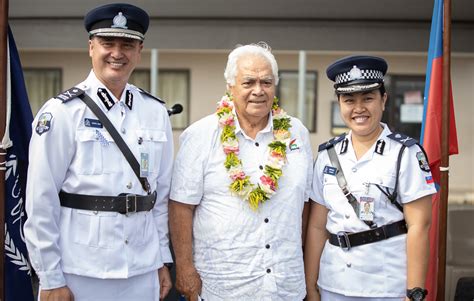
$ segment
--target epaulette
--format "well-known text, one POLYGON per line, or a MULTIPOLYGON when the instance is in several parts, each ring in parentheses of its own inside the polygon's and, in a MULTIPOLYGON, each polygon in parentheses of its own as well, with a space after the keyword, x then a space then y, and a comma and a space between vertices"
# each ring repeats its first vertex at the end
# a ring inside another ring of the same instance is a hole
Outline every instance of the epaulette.
POLYGON ((65 103, 83 94, 85 92, 79 88, 75 87, 73 87, 61 93, 54 97, 60 100, 64 103, 65 103))
POLYGON ((156 100, 163 104, 165 104, 165 102, 159 98, 144 90, 140 88, 136 87, 139 92, 148 96, 151 98, 152 98, 156 100))
POLYGON ((345 139, 346 133, 344 133, 340 135, 331 139, 328 141, 319 145, 318 152, 322 152, 321 151, 329 148, 335 146, 335 145, 345 139))
POLYGON ((387 136, 387 137, 400 143, 408 147, 409 147, 418 143, 418 141, 406 135, 399 133, 393 133, 387 136))

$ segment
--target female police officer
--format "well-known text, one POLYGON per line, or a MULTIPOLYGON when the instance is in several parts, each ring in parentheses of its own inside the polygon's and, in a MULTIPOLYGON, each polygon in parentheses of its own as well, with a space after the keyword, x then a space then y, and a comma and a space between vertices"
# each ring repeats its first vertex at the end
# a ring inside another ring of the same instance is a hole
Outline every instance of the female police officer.
POLYGON ((414 140, 402 134, 394 133, 381 120, 387 98, 383 81, 388 66, 384 59, 368 56, 350 56, 334 62, 327 70, 328 77, 334 81, 342 118, 350 132, 335 138, 320 146, 318 158, 315 163, 312 193, 312 205, 306 241, 305 263, 308 300, 359 300, 363 299, 376 300, 423 300, 427 292, 423 289, 426 275, 429 245, 428 233, 431 215, 431 195, 436 192, 424 151, 414 140))

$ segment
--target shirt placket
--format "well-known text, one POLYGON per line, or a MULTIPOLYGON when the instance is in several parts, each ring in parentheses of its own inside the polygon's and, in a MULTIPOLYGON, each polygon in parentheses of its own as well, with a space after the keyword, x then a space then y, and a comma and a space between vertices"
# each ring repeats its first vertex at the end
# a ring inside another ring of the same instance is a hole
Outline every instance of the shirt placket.
MULTIPOLYGON (((271 300, 270 295, 271 296, 277 293, 277 287, 276 280, 274 275, 275 271, 275 262, 273 256, 275 245, 272 244, 272 239, 274 236, 274 230, 276 227, 275 223, 276 221, 269 210, 262 210, 263 214, 263 228, 261 241, 260 243, 263 250, 263 267, 265 275, 263 280, 264 296, 264 300, 271 300)), ((263 175, 265 163, 265 159, 268 154, 268 142, 269 133, 259 133, 253 143, 253 147, 257 150, 254 152, 259 154, 260 161, 258 163, 260 172, 258 178, 263 175)), ((268 202, 272 202, 271 198, 268 202)))

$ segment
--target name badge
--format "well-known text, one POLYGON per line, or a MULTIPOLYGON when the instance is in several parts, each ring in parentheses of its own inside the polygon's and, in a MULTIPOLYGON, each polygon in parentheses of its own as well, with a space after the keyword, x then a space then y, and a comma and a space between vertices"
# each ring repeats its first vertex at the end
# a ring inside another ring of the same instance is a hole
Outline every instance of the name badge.
POLYGON ((368 197, 360 197, 359 214, 359 218, 364 221, 373 221, 374 219, 374 213, 375 209, 374 202, 374 198, 368 197))
POLYGON ((99 128, 103 128, 103 127, 102 123, 98 120, 96 119, 84 118, 84 125, 87 127, 99 128))
POLYGON ((334 167, 326 165, 324 168, 323 173, 326 174, 332 175, 336 175, 337 169, 334 167))

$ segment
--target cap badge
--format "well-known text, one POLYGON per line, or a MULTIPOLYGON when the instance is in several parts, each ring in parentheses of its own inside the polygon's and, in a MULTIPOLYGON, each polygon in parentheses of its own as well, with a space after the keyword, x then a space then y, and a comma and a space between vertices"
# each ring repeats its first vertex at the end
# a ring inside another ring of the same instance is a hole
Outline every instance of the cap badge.
POLYGON ((362 72, 358 67, 354 65, 352 69, 351 69, 349 73, 350 79, 351 80, 355 80, 360 79, 364 76, 362 76, 362 72))
POLYGON ((113 19, 113 25, 110 27, 115 28, 120 28, 127 29, 127 18, 121 13, 123 12, 119 12, 113 19))

